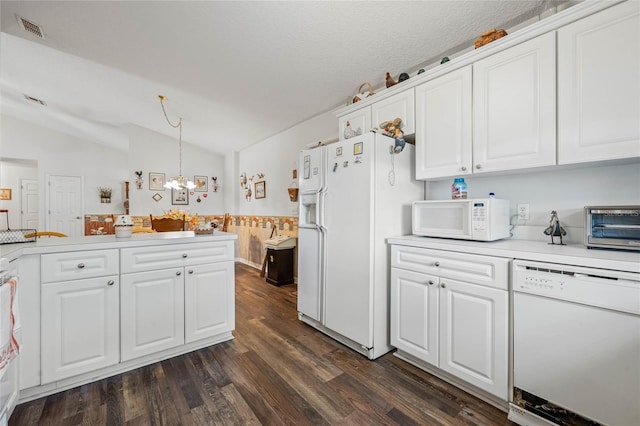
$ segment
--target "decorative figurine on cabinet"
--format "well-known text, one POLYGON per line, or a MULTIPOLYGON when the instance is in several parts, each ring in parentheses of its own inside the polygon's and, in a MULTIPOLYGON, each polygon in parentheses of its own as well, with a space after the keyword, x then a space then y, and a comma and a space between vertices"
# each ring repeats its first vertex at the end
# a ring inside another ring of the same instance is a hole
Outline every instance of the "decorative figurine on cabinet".
POLYGON ((567 245, 562 242, 562 238, 566 233, 565 229, 561 226, 557 215, 557 211, 553 210, 551 213, 550 225, 544 230, 544 234, 551 236, 551 244, 556 244, 554 241, 554 236, 560 236, 560 241, 559 245, 567 245))
POLYGON ((144 182, 142 178, 143 171, 134 171, 135 175, 137 176, 136 181, 136 185, 137 189, 141 190, 144 183, 144 182))

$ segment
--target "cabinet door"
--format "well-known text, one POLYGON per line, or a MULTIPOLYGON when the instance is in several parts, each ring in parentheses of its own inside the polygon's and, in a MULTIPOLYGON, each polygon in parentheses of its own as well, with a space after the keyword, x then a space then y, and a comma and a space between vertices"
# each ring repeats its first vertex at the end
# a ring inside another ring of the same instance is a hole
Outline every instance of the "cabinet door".
POLYGON ((438 277, 417 273, 396 268, 391 268, 390 335, 391 345, 422 360, 438 366, 438 277))
POLYGON ((416 105, 416 179, 423 179, 470 174, 472 169, 472 83, 471 65, 420 85, 415 89, 416 105))
POLYGON ((640 3, 635 0, 620 4, 561 28, 558 32, 558 164, 564 164, 640 156, 640 3))
POLYGON ((555 33, 551 32, 503 51, 474 63, 473 68, 473 155, 474 173, 525 168, 552 165, 556 164, 556 106, 555 73, 555 33))
POLYGON ((41 324, 42 336, 42 384, 48 383, 119 363, 119 286, 118 275, 111 276, 46 284, 42 285, 42 320, 41 324))
POLYGON ((353 132, 359 131, 360 134, 364 134, 370 131, 372 127, 371 116, 371 106, 367 106, 340 117, 338 118, 339 134, 339 140, 349 139, 345 135, 345 129, 349 128, 353 132))
POLYGON ((372 104, 371 111, 372 123, 373 127, 378 127, 382 122, 391 121, 397 118, 401 118, 402 122, 401 129, 405 135, 415 134, 415 123, 414 118, 415 114, 414 107, 414 92, 412 88, 372 104))
POLYGON ((185 342, 189 343, 197 340, 233 330, 235 322, 234 269, 234 262, 221 262, 212 264, 194 266, 186 268, 185 285, 185 342))
POLYGON ((440 279, 440 368, 506 401, 508 386, 507 382, 508 372, 508 291, 484 287, 448 279, 440 279))
POLYGON ((184 344, 184 268, 175 268, 155 271, 121 275, 122 286, 121 291, 121 332, 122 362, 184 344))

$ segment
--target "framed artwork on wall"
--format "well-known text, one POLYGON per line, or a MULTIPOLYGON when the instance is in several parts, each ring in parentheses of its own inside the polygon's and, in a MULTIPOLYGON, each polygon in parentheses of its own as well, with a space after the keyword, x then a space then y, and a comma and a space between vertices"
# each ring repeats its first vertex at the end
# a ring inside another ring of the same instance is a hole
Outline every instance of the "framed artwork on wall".
POLYGON ((163 173, 156 173, 150 172, 149 175, 149 190, 160 190, 164 191, 165 190, 164 186, 165 182, 165 174, 163 173))
POLYGON ((255 182, 255 198, 258 199, 265 198, 266 196, 266 182, 264 181, 258 181, 260 182, 255 182))
POLYGON ((11 200, 12 198, 12 190, 9 188, 0 188, 0 200, 11 200))
POLYGON ((198 175, 194 176, 194 182, 196 186, 194 190, 196 192, 207 192, 208 190, 208 177, 206 176, 196 176, 198 175))
POLYGON ((188 190, 185 188, 181 189, 172 189, 172 194, 171 201, 172 205, 188 205, 189 203, 189 197, 188 190))

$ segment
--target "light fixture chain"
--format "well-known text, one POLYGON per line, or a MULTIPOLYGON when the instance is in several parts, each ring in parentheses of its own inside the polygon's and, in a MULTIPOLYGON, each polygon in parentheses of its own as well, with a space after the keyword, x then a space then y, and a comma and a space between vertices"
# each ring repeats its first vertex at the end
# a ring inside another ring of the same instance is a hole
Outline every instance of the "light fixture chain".
POLYGON ((158 95, 160 100, 163 113, 167 122, 171 127, 179 129, 179 175, 173 179, 171 183, 167 182, 165 186, 177 189, 182 189, 184 188, 191 189, 195 187, 195 184, 187 179, 184 178, 182 174, 182 117, 179 117, 179 120, 177 124, 174 124, 169 120, 164 104, 166 97, 162 95, 158 95))

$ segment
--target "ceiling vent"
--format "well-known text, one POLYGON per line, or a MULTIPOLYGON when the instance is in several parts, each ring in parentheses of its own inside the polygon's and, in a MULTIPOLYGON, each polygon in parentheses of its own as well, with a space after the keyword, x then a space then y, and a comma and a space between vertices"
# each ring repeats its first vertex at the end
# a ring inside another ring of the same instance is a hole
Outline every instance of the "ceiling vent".
POLYGON ((40 26, 26 19, 16 15, 16 17, 19 23, 21 28, 25 31, 41 39, 44 39, 44 34, 40 26))
POLYGON ((31 102, 32 102, 45 106, 47 105, 46 102, 37 98, 32 97, 28 95, 24 94, 25 99, 26 99, 31 102))

